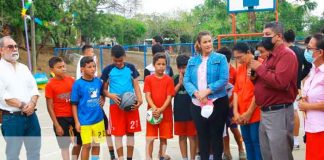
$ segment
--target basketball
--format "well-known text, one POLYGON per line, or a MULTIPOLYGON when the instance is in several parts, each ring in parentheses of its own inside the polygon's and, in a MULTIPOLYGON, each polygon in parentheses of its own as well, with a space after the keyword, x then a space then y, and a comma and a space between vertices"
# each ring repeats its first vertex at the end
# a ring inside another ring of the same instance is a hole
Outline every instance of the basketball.
POLYGON ((147 110, 146 118, 149 123, 153 125, 159 124, 162 120, 163 118, 163 114, 161 114, 159 118, 154 118, 153 113, 152 107, 151 109, 147 110))
POLYGON ((135 94, 131 92, 126 92, 120 96, 121 101, 119 107, 122 110, 126 111, 130 111, 132 109, 133 105, 135 105, 137 101, 135 94))

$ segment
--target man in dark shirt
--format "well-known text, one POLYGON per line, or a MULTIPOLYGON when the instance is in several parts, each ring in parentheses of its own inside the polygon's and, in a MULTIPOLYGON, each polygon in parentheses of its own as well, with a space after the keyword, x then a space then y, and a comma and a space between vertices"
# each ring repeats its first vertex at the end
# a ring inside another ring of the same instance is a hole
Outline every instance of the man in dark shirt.
MULTIPOLYGON (((297 58, 298 62, 298 74, 297 81, 298 95, 296 99, 299 99, 301 96, 300 87, 301 89, 301 82, 308 74, 312 66, 311 63, 307 62, 304 56, 304 50, 303 50, 294 44, 295 38, 295 33, 291 28, 284 33, 284 37, 285 45, 291 49, 295 54, 297 58)), ((300 122, 298 114, 298 105, 297 100, 294 103, 294 149, 297 150, 299 149, 299 144, 298 140, 299 132, 300 122)))
POLYGON ((261 107, 261 121, 259 131, 260 146, 263 159, 268 160, 273 160, 271 159, 279 160, 283 159, 288 160, 293 160, 292 152, 293 146, 293 123, 294 125, 293 116, 294 113, 292 104, 297 96, 297 78, 298 62, 296 56, 292 50, 285 46, 283 39, 283 27, 280 23, 272 22, 265 25, 263 32, 263 37, 262 41, 263 45, 270 53, 269 56, 262 64, 254 59, 251 64, 251 68, 256 71, 255 88, 255 94, 256 104, 261 107))

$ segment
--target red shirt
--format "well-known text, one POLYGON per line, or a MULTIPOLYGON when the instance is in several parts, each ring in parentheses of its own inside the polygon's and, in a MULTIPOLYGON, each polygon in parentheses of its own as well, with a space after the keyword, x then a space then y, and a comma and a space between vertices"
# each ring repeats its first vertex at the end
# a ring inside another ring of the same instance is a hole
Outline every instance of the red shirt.
MULTIPOLYGON (((230 65, 229 70, 229 83, 231 83, 234 87, 234 85, 236 81, 236 73, 237 75, 236 70, 230 63, 229 67, 230 65)), ((231 97, 229 97, 230 104, 232 104, 233 98, 233 93, 231 97)))
MULTIPOLYGON (((254 85, 253 83, 247 75, 247 65, 245 64, 241 64, 237 71, 235 86, 233 92, 237 94, 238 98, 238 111, 241 115, 246 112, 249 108, 251 104, 252 100, 254 96, 254 85)), ((250 123, 252 123, 260 121, 260 107, 256 107, 249 122, 250 123)))
MULTIPOLYGON (((153 75, 150 75, 145 78, 144 87, 144 93, 150 92, 151 93, 151 97, 153 101, 153 102, 159 109, 163 105, 167 98, 167 96, 174 96, 175 94, 174 83, 172 78, 167 75, 165 75, 161 78, 156 77, 155 74, 151 74, 153 75)), ((163 118, 166 120, 172 121, 173 120, 172 115, 172 110, 171 101, 169 105, 164 111, 163 114, 163 118)), ((148 108, 151 108, 151 106, 148 106, 148 108)))
POLYGON ((256 69, 257 76, 255 86, 255 92, 256 104, 263 107, 272 105, 281 104, 293 103, 296 97, 297 93, 297 76, 298 62, 296 56, 292 50, 291 50, 283 44, 281 44, 273 50, 273 51, 260 67, 256 69))
POLYGON ((70 103, 70 95, 72 90, 72 86, 74 82, 74 80, 73 78, 69 76, 65 76, 65 78, 63 79, 58 79, 54 78, 50 79, 49 83, 46 85, 45 90, 45 97, 51 99, 53 99, 53 106, 54 112, 56 117, 72 117, 72 107, 70 103))

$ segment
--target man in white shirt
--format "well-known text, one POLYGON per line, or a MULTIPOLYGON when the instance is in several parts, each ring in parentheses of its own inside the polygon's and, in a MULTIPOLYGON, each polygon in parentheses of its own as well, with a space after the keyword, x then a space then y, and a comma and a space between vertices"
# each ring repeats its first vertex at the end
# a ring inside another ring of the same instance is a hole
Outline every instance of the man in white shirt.
POLYGON ((82 54, 84 55, 81 55, 79 60, 77 64, 76 76, 75 79, 77 79, 81 78, 82 74, 81 71, 80 62, 82 58, 86 56, 90 56, 94 58, 96 65, 96 69, 95 76, 98 76, 97 68, 98 62, 96 55, 94 54, 94 50, 92 45, 84 45, 82 48, 82 54))
POLYGON ((19 55, 17 44, 11 37, 7 36, 0 39, 0 51, 1 55, 0 66, 0 108, 2 111, 3 116, 1 130, 6 142, 6 154, 7 160, 18 160, 22 144, 24 143, 26 150, 28 160, 40 160, 41 136, 40 125, 37 117, 35 113, 35 109, 39 94, 37 87, 36 81, 27 67, 27 66, 21 63, 17 62, 19 55))

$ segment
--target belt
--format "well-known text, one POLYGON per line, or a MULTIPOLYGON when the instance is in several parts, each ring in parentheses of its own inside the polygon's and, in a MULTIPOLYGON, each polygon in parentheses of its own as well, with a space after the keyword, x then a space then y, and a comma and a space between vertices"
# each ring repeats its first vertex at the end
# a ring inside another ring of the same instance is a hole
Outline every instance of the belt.
MULTIPOLYGON (((1 110, 3 115, 17 115, 22 116, 26 116, 28 115, 20 111, 13 111, 1 110)), ((37 111, 37 109, 33 110, 36 111, 37 111)))
POLYGON ((267 106, 261 107, 261 110, 264 112, 272 111, 279 110, 285 108, 287 108, 293 104, 291 103, 287 103, 289 104, 282 104, 267 106))

